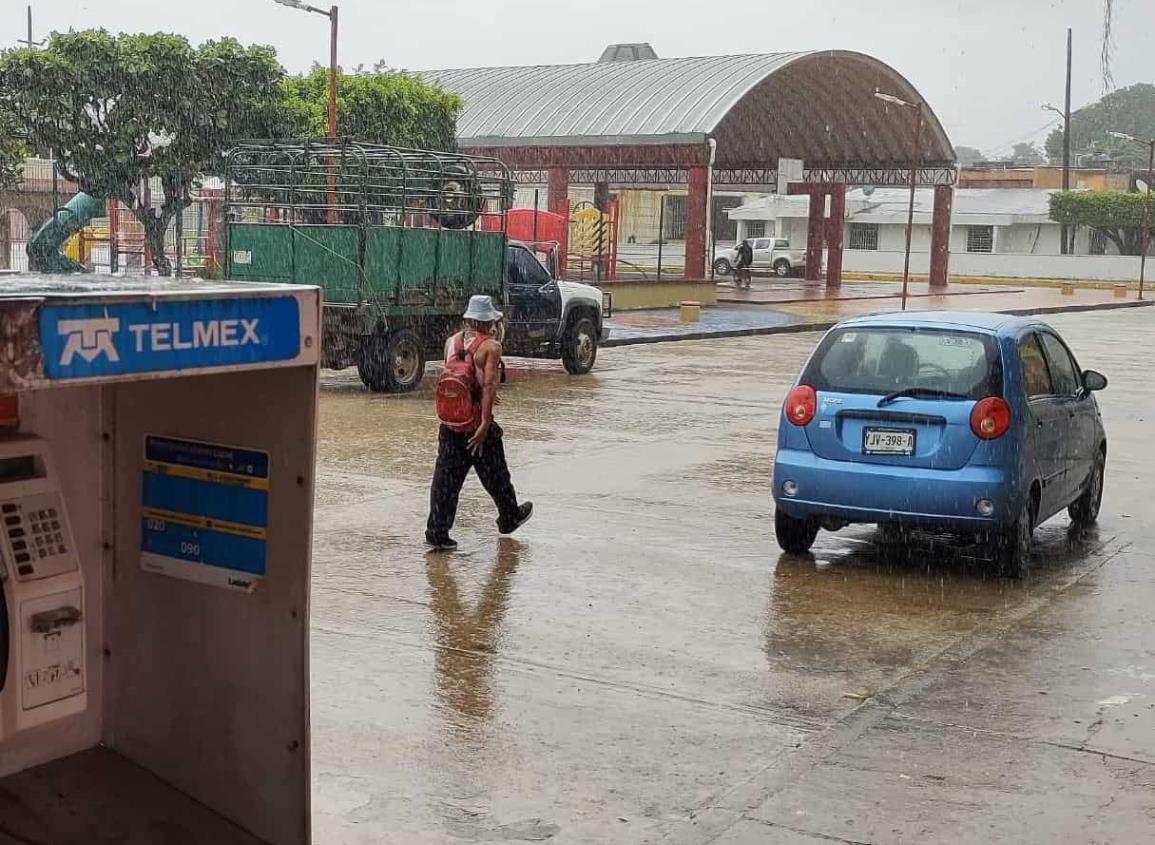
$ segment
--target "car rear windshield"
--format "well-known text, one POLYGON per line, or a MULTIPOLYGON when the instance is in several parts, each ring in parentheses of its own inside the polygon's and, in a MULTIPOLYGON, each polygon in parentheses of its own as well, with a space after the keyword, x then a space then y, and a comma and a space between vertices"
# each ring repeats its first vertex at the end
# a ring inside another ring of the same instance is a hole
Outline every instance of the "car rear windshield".
POLYGON ((884 394, 919 388, 977 399, 1002 393, 1001 357, 995 339, 987 334, 922 327, 898 328, 864 328, 848 327, 833 332, 826 337, 808 365, 802 381, 817 389, 836 392, 884 394))

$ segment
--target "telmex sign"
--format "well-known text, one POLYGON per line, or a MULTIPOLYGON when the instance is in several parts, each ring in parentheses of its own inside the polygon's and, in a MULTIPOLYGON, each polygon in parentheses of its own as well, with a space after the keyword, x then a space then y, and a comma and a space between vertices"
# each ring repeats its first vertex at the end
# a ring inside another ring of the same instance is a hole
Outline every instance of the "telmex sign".
POLYGON ((130 373, 198 369, 290 360, 298 356, 300 345, 300 310, 297 298, 280 296, 267 298, 173 300, 156 303, 133 302, 121 303, 44 305, 40 315, 40 333, 46 377, 55 380, 100 377, 130 373))

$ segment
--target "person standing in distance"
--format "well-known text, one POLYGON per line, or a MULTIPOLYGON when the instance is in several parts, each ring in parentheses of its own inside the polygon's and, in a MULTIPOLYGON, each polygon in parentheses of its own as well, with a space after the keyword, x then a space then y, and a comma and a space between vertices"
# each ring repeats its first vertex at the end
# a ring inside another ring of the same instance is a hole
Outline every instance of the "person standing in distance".
POLYGON ((505 456, 502 430, 493 417, 502 366, 502 346, 495 336, 503 316, 488 295, 472 296, 464 316, 465 328, 447 340, 445 348, 445 368, 438 380, 436 399, 440 424, 437 460, 431 485, 429 514, 426 531, 426 543, 435 550, 453 550, 458 544, 449 536, 456 516, 460 492, 470 469, 474 469, 481 483, 498 508, 497 528, 500 534, 511 534, 529 519, 533 511, 532 502, 518 503, 505 456))
POLYGON ((736 286, 740 288, 744 285, 747 289, 751 287, 751 268, 753 261, 753 253, 752 246, 749 239, 743 239, 739 244, 737 248, 735 276, 736 286))

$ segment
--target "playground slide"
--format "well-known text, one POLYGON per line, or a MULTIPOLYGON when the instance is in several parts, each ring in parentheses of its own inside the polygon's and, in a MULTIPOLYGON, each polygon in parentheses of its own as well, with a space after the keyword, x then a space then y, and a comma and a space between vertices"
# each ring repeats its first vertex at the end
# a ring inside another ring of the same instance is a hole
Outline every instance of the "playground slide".
POLYGON ((76 194, 66 205, 58 210, 36 233, 26 245, 31 269, 36 272, 62 273, 85 272, 84 265, 62 254, 61 249, 69 238, 102 212, 105 204, 102 200, 82 192, 76 194))

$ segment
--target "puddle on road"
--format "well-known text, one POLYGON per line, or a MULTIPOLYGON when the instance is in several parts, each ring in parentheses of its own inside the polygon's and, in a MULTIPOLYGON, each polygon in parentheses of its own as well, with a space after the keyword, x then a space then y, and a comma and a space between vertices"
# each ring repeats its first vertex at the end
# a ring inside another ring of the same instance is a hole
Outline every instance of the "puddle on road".
POLYGON ((1031 576, 1023 582, 998 577, 981 549, 949 536, 914 533, 902 544, 887 544, 872 527, 855 527, 835 533, 822 532, 811 556, 780 555, 771 577, 766 613, 765 646, 771 677, 781 673, 786 680, 787 701, 810 712, 833 700, 837 686, 845 699, 868 694, 893 681, 897 673, 927 665, 939 651, 1049 589, 1102 545, 1097 532, 1071 533, 1062 519, 1038 529, 1031 576))
POLYGON ((508 606, 511 587, 523 554, 524 546, 513 538, 501 538, 496 558, 477 591, 468 591, 471 572, 462 570, 460 559, 451 554, 431 554, 427 556, 426 571, 429 589, 434 660, 435 696, 447 736, 446 741, 476 741, 482 736, 492 718, 495 705, 495 673, 502 635, 502 625, 508 606))

